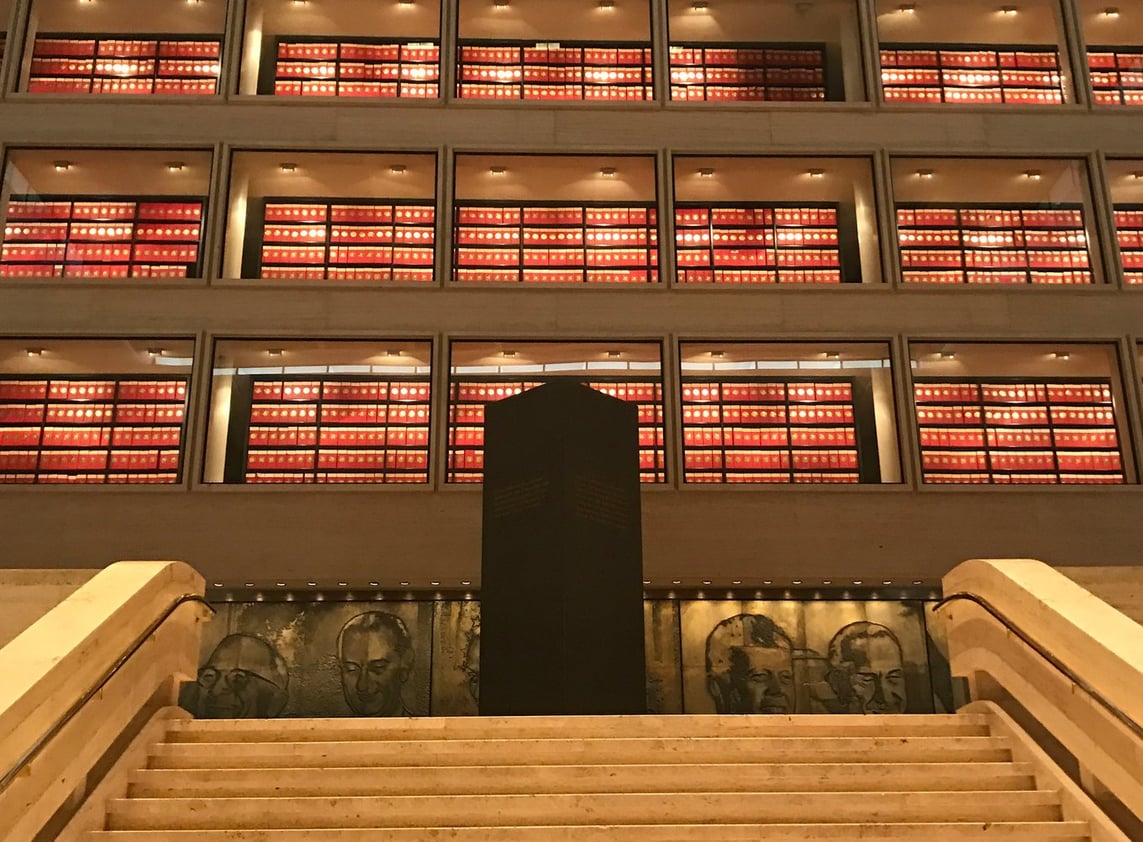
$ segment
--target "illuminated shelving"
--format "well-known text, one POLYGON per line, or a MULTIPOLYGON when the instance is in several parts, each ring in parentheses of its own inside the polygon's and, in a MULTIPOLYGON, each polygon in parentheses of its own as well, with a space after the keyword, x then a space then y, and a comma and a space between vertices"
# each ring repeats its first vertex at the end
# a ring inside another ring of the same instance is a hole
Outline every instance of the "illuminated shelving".
POLYGON ((16 196, 9 200, 0 257, 0 277, 153 278, 181 278, 201 276, 200 256, 204 203, 200 198, 159 196, 140 197, 56 196, 16 196))
POLYGON ((1092 284, 1093 277, 1081 205, 1060 204, 1044 205, 1015 205, 897 204, 897 220, 903 277, 907 283, 1092 284))
POLYGON ((240 461, 228 455, 228 471, 235 471, 229 464, 236 461, 242 473, 235 481, 251 483, 426 483, 428 479, 430 381, 426 379, 347 375, 318 378, 303 376, 241 378, 238 400, 232 405, 231 431, 238 423, 246 428, 234 439, 246 445, 240 461), (248 399, 248 412, 240 411, 248 399))
MULTIPOLYGON (((457 483, 480 483, 483 477, 484 409, 487 404, 504 399, 536 387, 554 378, 523 381, 514 379, 467 379, 453 381, 450 386, 447 475, 447 481, 457 483)), ((662 387, 659 380, 619 380, 594 380, 586 383, 589 387, 618 399, 635 403, 638 409, 640 478, 643 483, 665 482, 665 465, 662 396, 662 387)))
POLYGON ((872 411, 868 388, 851 378, 686 378, 682 385, 684 461, 684 480, 697 483, 840 483, 875 482, 880 479, 875 457, 876 443, 864 440, 872 411), (873 460, 866 458, 865 450, 872 450, 873 460))
POLYGON ((96 36, 81 34, 43 34, 36 37, 33 46, 27 89, 30 93, 76 94, 185 95, 216 95, 221 67, 221 38, 211 35, 184 37, 130 34, 96 36))
POLYGON ((669 48, 670 64, 670 95, 672 100, 724 102, 766 101, 807 102, 827 100, 825 46, 821 44, 705 43, 673 43, 669 48))
POLYGON ((387 98, 439 98, 440 48, 438 43, 420 40, 301 38, 277 39, 272 87, 262 92, 282 96, 331 96, 387 98))
POLYGON ((1059 105, 1063 103, 1063 78, 1057 48, 1020 45, 883 44, 880 54, 885 101, 889 103, 917 103, 1059 105))
POLYGON ((1143 284, 1143 205, 1116 205, 1114 213, 1121 264, 1123 268, 1125 282, 1132 285, 1143 284))
POLYGON ((1031 483, 1035 484, 1124 483, 1125 477, 1114 413, 1110 379, 1064 380, 977 378, 968 379, 917 378, 914 386, 924 480, 931 483, 1031 483))
POLYGON ((1088 46, 1088 61, 1094 96, 1094 102, 1098 105, 1112 105, 1143 106, 1143 47, 1103 46, 1088 46))
POLYGON ((274 198, 265 199, 260 246, 248 250, 260 257, 260 265, 252 276, 270 279, 424 282, 433 281, 435 252, 435 206, 432 200, 421 201, 363 198, 311 199, 313 198, 274 198))
POLYGON ((792 283, 839 283, 843 280, 839 227, 839 210, 837 204, 721 204, 680 202, 675 205, 676 255, 679 283, 729 283, 752 284, 792 283))
POLYGON ((0 380, 0 484, 48 484, 177 483, 180 478, 188 377, 153 377, 112 375, 29 377, 6 376, 0 380))
POLYGON ((455 208, 454 279, 461 282, 588 283, 654 283, 658 281, 657 219, 654 204, 604 204, 534 203, 518 204, 461 202, 455 208))
POLYGON ((459 46, 457 96, 465 99, 576 101, 640 101, 653 99, 651 48, 649 44, 621 42, 575 42, 543 43, 511 41, 462 41, 459 46))

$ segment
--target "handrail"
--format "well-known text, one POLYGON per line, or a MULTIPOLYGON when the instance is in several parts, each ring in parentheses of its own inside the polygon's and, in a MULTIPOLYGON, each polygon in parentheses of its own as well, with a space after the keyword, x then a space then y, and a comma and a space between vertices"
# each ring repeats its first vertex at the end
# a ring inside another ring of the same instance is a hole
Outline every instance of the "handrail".
POLYGON ((1096 689, 1038 643, 983 597, 969 592, 958 592, 946 596, 930 609, 935 613, 952 601, 969 601, 981 607, 1002 625, 1070 681, 1084 691, 1137 737, 1143 740, 1143 726, 1128 715, 1096 689))
POLYGON ((180 606, 192 602, 196 602, 204 606, 213 614, 217 611, 204 597, 197 594, 183 594, 174 600, 160 616, 153 620, 131 645, 86 693, 81 696, 56 722, 51 728, 44 732, 0 779, 0 794, 4 791, 21 772, 44 748, 108 683, 142 647, 145 642, 163 625, 180 606))

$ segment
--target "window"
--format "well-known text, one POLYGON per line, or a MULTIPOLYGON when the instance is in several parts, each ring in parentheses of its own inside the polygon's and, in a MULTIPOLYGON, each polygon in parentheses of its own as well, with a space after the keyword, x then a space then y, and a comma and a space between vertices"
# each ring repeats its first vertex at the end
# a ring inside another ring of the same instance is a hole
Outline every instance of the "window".
POLYGON ((659 345, 647 342, 522 342, 462 341, 453 343, 451 353, 448 435, 447 481, 454 483, 479 483, 483 477, 484 406, 551 381, 573 379, 618 399, 635 403, 638 409, 640 470, 643 483, 665 482, 662 378, 659 345))
POLYGON ((1120 264, 1123 274, 1124 282, 1129 285, 1143 284, 1143 160, 1129 160, 1119 159, 1106 161, 1107 174, 1114 206, 1113 210, 1120 264))
POLYGON ((709 3, 693 0, 668 0, 670 43, 670 97, 673 101, 738 103, 747 102, 811 102, 865 99, 856 3, 849 0, 829 0, 801 4, 768 0, 719 0, 709 3))
POLYGON ((993 344, 959 343, 912 343, 910 348, 923 477, 925 483, 1058 484, 1105 484, 1127 482, 1130 462, 1123 413, 1123 396, 1114 346, 1090 344, 993 344))
POLYGON ((0 250, 0 278, 37 279, 64 278, 105 279, 178 279, 202 277, 202 245, 211 167, 210 152, 181 150, 26 150, 10 150, 5 171, 5 225, 0 250))
POLYGON ((459 3, 457 96, 464 99, 614 102, 653 100, 653 88, 649 4, 635 0, 605 3, 594 0, 531 0, 515 3, 492 0, 463 0, 459 3))
POLYGON ((805 343, 685 342, 680 347, 684 480, 689 483, 890 483, 901 482, 888 345, 879 343, 805 343))
POLYGON ((201 0, 192 4, 181 0, 132 0, 110 3, 77 3, 72 0, 34 0, 30 21, 21 91, 40 94, 185 95, 218 95, 226 12, 225 0, 201 0))
POLYGON ((401 484, 428 482, 431 343, 427 342, 389 341, 218 340, 215 345, 210 424, 204 478, 206 482, 249 483, 355 483, 401 484))
POLYGON ((0 484, 178 484, 182 475, 188 392, 195 346, 192 339, 156 338, 90 340, 53 338, 0 340, 0 484))
POLYGON ((1087 60, 1093 91, 1093 100, 1096 106, 1143 106, 1143 14, 1137 4, 1128 3, 1113 5, 1103 0, 1078 0, 1078 9, 1087 47, 1087 60))
POLYGON ((436 158, 433 154, 397 153, 236 152, 233 159, 224 277, 278 281, 428 283, 434 279, 436 214, 435 209, 436 158))
POLYGON ((871 161, 859 158, 808 158, 686 157, 674 158, 675 200, 676 282, 680 284, 826 284, 880 282, 881 275, 871 161))
POLYGON ((647 284, 658 282, 658 233, 654 158, 623 156, 535 156, 459 155, 456 160, 456 181, 454 215, 454 281, 466 283, 486 282, 647 284))
POLYGON ((905 284, 989 284, 1084 285, 1102 281, 1086 168, 1082 161, 1062 159, 943 159, 901 158, 891 163, 902 274, 905 284))
POLYGON ((925 0, 919 3, 902 3, 897 0, 876 0, 882 85, 886 103, 929 104, 954 104, 1057 105, 1074 100, 1062 43, 1060 11, 1057 0, 1023 0, 1019 3, 999 4, 990 0, 925 0))
POLYGON ((439 98, 440 65, 440 4, 434 0, 380 4, 366 0, 328 0, 302 4, 292 0, 250 0, 246 7, 245 45, 240 84, 240 93, 284 96, 427 99, 439 98))

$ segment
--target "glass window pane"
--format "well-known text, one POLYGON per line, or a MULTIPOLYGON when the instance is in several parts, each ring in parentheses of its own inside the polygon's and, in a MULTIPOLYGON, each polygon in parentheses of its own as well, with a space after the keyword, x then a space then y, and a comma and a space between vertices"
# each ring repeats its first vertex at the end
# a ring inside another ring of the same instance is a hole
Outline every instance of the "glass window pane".
POLYGON ((1113 204, 1113 208, 1120 265, 1125 283, 1132 286, 1143 284, 1143 160, 1130 160, 1121 159, 1107 161, 1106 166, 1113 204))
POLYGON ((677 284, 799 284, 876 283, 882 281, 871 161, 864 158, 809 158, 685 157, 674 160, 677 284))
POLYGON ((923 477, 925 483, 1060 484, 1116 484, 1133 480, 1122 388, 1114 345, 1077 344, 911 343, 910 348, 923 477))
POLYGON ((900 158, 891 162, 902 274, 905 284, 988 284, 1085 285, 1103 281, 1086 164, 1080 160, 1036 158, 900 158))
POLYGON ((1079 16, 1087 47, 1087 61, 1093 89, 1093 101, 1098 106, 1143 106, 1143 10, 1138 3, 1111 4, 1103 0, 1077 0, 1079 16))
POLYGON ((429 478, 429 419, 431 376, 431 342, 402 340, 223 340, 215 342, 210 418, 204 476, 206 482, 251 483, 427 483, 429 478))
POLYGON ((554 380, 574 380, 619 399, 637 404, 638 410, 641 481, 647 483, 666 482, 664 442, 662 377, 659 344, 647 342, 556 342, 454 341, 451 351, 447 476, 448 483, 479 483, 483 476, 484 406, 554 380))
POLYGON ((212 155, 207 151, 157 150, 10 149, 4 176, 5 225, 0 252, 0 278, 44 279, 68 278, 132 280, 197 278, 203 275, 202 248, 212 155))
POLYGON ((144 0, 118 0, 106 3, 78 3, 73 0, 34 0, 26 43, 26 56, 19 90, 37 94, 156 95, 218 95, 227 4, 224 0, 200 0, 192 4, 179 3, 178 14, 170 14, 173 4, 144 0))
POLYGON ((745 102, 789 102, 853 101, 866 100, 856 2, 849 0, 824 0, 812 3, 792 3, 781 0, 719 0, 710 3, 687 0, 668 0, 670 43, 670 97, 673 101, 738 103, 745 102))
POLYGON ((434 280, 435 250, 435 195, 436 161, 434 154, 402 153, 236 152, 233 160, 223 277, 228 278, 333 282, 399 282, 428 283, 434 280))
POLYGON ((659 282, 658 229, 654 159, 648 156, 544 156, 460 155, 456 158, 453 280, 465 283, 490 282, 540 284, 565 283, 643 284, 659 282))
POLYGON ((190 377, 195 352, 192 338, 72 339, 50 338, 0 339, 0 484, 173 484, 181 481, 190 377))
POLYGON ((889 347, 883 343, 686 342, 681 345, 682 423, 685 483, 897 483, 901 481, 889 347))
POLYGON ((291 0, 250 0, 246 9, 245 36, 240 87, 240 93, 285 96, 333 96, 363 98, 439 98, 440 44, 440 3, 436 0, 378 3, 373 0, 327 0, 301 4, 291 0))
POLYGON ((1063 48, 1061 11, 1057 0, 1023 0, 1019 3, 998 4, 992 0, 926 0, 920 3, 902 3, 897 0, 876 0, 882 83, 886 103, 1044 105, 1056 105, 1074 101, 1073 86, 1063 48))

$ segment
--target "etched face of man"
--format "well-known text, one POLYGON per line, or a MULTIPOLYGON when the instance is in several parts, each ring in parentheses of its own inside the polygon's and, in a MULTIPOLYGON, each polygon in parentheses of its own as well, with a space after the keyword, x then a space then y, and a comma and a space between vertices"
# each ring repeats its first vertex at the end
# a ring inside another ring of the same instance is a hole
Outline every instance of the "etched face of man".
POLYGON ((747 713, 785 714, 794 712, 795 701, 792 662, 792 645, 787 635, 767 616, 756 614, 740 614, 722 621, 711 631, 706 644, 707 687, 718 713, 730 714, 747 713))
POLYGON ((288 672, 284 661, 273 647, 262 638, 245 634, 232 634, 222 640, 199 671, 197 682, 197 715, 206 718, 249 718, 274 717, 280 714, 287 700, 288 672))
POLYGON ((879 714, 884 713, 903 713, 908 705, 900 644, 891 630, 883 625, 869 622, 856 622, 843 627, 835 636, 830 645, 831 682, 843 698, 848 695, 854 712, 879 714))
POLYGON ((367 612, 351 619, 341 630, 338 641, 338 656, 343 693, 347 703, 354 713, 363 716, 392 716, 411 715, 405 710, 402 700, 402 687, 413 672, 414 654, 409 636, 403 621, 394 615, 383 612, 367 612))

